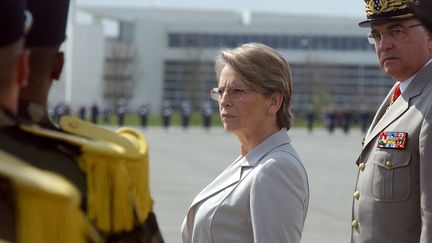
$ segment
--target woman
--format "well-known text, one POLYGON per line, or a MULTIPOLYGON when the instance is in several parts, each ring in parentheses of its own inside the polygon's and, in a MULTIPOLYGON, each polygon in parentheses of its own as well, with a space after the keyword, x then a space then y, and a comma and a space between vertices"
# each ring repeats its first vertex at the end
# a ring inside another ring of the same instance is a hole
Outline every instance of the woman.
POLYGON ((275 242, 294 243, 300 242, 303 227, 308 206, 309 192, 306 172, 290 142, 287 132, 291 125, 293 117, 290 110, 291 96, 291 77, 288 65, 282 56, 272 49, 262 44, 250 43, 235 49, 222 51, 216 61, 215 70, 219 80, 218 87, 212 90, 211 95, 218 102, 221 119, 225 130, 235 134, 240 144, 240 156, 212 182, 197 195, 188 211, 182 226, 183 243, 219 243, 240 242, 271 243, 275 242))

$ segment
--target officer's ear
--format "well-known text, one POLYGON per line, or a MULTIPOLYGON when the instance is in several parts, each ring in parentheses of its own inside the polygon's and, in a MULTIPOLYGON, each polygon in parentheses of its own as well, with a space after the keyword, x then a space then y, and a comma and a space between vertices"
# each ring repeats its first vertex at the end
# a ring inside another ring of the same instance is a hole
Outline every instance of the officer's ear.
POLYGON ((26 86, 27 86, 28 82, 29 72, 29 59, 30 51, 27 49, 25 49, 19 54, 17 66, 16 70, 17 84, 22 88, 26 86))
POLYGON ((57 80, 59 80, 61 75, 64 63, 64 52, 57 52, 54 57, 53 59, 52 68, 52 74, 51 72, 52 79, 57 80))

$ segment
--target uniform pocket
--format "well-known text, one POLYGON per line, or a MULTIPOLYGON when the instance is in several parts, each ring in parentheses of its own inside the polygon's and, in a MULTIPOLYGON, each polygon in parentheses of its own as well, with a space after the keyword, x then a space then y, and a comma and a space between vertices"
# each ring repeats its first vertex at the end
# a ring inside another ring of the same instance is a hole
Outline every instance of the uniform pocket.
POLYGON ((373 160, 374 166, 372 182, 372 193, 375 200, 382 201, 402 201, 409 198, 411 187, 411 173, 412 167, 410 162, 411 154, 409 150, 382 150, 376 152, 373 160))

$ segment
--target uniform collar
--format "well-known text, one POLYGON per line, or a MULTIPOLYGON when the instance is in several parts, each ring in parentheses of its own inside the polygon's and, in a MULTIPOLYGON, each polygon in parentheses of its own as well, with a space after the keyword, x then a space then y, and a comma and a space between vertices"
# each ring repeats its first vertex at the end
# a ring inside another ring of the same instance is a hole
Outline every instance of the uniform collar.
POLYGON ((400 82, 400 86, 401 94, 404 93, 404 92, 412 81, 423 68, 429 64, 432 63, 432 59, 429 59, 421 69, 416 73, 412 76, 405 80, 401 81, 400 82))
POLYGON ((8 112, 0 108, 0 128, 13 126, 17 125, 17 118, 15 116, 8 112))
POLYGON ((58 128, 49 120, 47 111, 46 111, 45 107, 42 106, 34 102, 20 100, 19 103, 19 110, 18 115, 19 119, 21 119, 26 122, 35 123, 39 124, 43 127, 56 130, 58 128))

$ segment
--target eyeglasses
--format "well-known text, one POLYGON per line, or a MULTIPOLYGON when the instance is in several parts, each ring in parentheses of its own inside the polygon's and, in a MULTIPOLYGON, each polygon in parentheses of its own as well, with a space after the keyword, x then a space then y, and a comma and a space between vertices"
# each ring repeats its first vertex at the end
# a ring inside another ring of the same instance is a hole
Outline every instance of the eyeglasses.
POLYGON ((413 25, 407 26, 397 25, 392 27, 385 31, 378 31, 374 30, 370 33, 368 35, 368 40, 370 44, 376 44, 380 42, 384 36, 388 37, 392 40, 401 40, 406 34, 407 28, 411 28, 423 25, 421 24, 415 24, 413 25))
POLYGON ((210 95, 212 99, 218 102, 223 98, 224 94, 228 95, 231 99, 236 100, 242 99, 247 92, 248 91, 252 89, 244 88, 238 88, 224 89, 214 88, 210 91, 210 95))

